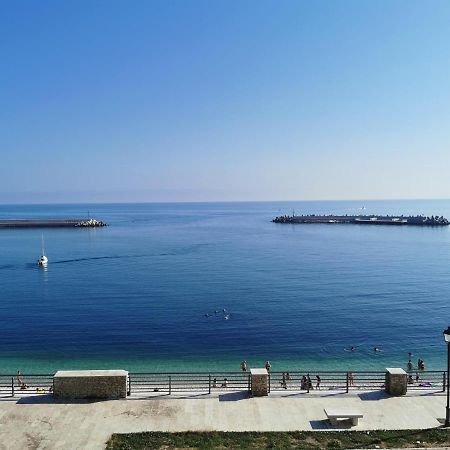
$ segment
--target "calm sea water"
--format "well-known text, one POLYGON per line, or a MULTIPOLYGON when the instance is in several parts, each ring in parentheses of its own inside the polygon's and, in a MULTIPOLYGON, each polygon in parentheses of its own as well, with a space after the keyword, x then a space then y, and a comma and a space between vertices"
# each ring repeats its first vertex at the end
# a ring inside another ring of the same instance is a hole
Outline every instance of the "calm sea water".
MULTIPOLYGON (((447 355, 441 332, 450 324, 450 228, 429 228, 350 225, 287 225, 270 223, 273 216, 290 212, 352 214, 361 212, 361 202, 269 202, 263 203, 50 205, 28 206, 0 206, 0 218, 31 218, 86 217, 88 209, 93 217, 109 222, 110 226, 102 229, 44 229, 46 250, 50 263, 45 271, 34 264, 40 253, 41 230, 0 230, 1 259, 0 264, 0 371, 46 372, 64 368, 121 368, 150 371, 171 370, 239 369, 240 360, 246 359, 252 367, 271 359, 274 370, 313 368, 346 369, 382 369, 388 366, 406 366, 408 351, 424 359, 428 368, 444 369, 447 355), (384 352, 374 353, 373 346, 381 347, 384 352), (348 351, 351 345, 357 347, 355 354, 348 351)), ((388 214, 439 214, 450 218, 450 201, 365 202, 365 213, 388 214)))

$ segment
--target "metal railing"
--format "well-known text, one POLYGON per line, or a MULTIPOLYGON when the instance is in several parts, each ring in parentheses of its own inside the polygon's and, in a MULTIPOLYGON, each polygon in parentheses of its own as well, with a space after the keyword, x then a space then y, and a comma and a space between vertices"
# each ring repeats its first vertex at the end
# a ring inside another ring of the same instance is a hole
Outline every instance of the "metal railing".
POLYGON ((53 374, 27 374, 26 376, 8 375, 0 375, 0 397, 14 396, 18 394, 23 395, 47 394, 52 392, 53 388, 53 374))
MULTIPOLYGON (((144 396, 156 394, 191 393, 208 393, 234 391, 251 391, 251 377, 249 372, 196 372, 164 373, 148 372, 142 373, 130 372, 128 380, 128 394, 144 396)), ((352 372, 338 371, 313 371, 307 372, 295 370, 288 372, 269 372, 269 391, 322 391, 329 390, 350 392, 356 390, 382 390, 385 386, 385 371, 356 371, 352 372), (308 374, 312 382, 308 382, 308 374)), ((19 376, 11 374, 0 374, 0 397, 5 397, 42 394, 51 394, 53 389, 53 374, 27 374, 19 376)), ((408 391, 446 391, 446 371, 410 371, 408 375, 408 391)))
POLYGON ((271 372, 270 377, 270 391, 285 390, 305 391, 309 392, 313 390, 331 390, 344 391, 348 392, 353 389, 375 390, 384 388, 385 378, 385 372, 375 372, 361 371, 355 372, 333 371, 320 371, 302 372, 297 371, 293 372, 271 372))
POLYGON ((134 394, 165 393, 170 394, 178 392, 206 392, 210 393, 220 391, 230 390, 237 391, 250 390, 250 377, 249 373, 241 372, 217 372, 161 373, 135 373, 133 372, 129 374, 129 382, 128 392, 134 394))
POLYGON ((417 390, 432 390, 436 391, 440 390, 445 393, 446 387, 446 371, 423 371, 417 370, 415 371, 408 371, 408 391, 417 390))

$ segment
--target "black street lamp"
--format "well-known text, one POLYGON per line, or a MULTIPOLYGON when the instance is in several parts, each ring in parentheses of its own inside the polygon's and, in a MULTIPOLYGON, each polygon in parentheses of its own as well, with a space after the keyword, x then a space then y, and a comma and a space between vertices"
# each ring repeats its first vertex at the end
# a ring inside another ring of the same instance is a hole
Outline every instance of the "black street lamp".
POLYGON ((445 341, 447 344, 448 351, 447 364, 447 399, 446 412, 445 427, 450 427, 450 326, 443 332, 445 341))

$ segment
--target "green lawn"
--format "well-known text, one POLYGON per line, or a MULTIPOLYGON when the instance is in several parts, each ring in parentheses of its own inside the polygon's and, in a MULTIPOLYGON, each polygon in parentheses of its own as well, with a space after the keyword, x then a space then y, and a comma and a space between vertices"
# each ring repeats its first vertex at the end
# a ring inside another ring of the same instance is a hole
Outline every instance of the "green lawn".
POLYGON ((442 447, 450 444, 450 430, 439 428, 423 430, 377 431, 365 432, 350 431, 290 432, 190 432, 176 433, 152 432, 126 434, 114 434, 107 444, 107 450, 180 449, 303 449, 307 450, 318 449, 332 449, 339 448, 346 449, 369 448, 416 447, 442 447))

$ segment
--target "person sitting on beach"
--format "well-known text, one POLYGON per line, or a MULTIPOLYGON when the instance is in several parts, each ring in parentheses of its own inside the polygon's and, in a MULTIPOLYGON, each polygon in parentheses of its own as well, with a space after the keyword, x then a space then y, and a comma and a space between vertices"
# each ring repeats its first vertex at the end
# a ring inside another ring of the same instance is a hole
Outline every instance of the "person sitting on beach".
POLYGON ((224 378, 224 380, 221 387, 227 388, 228 386, 228 382, 227 378, 224 378))
POLYGON ((408 384, 414 384, 414 381, 412 375, 409 375, 407 381, 408 384))
POLYGON ((244 361, 242 361, 241 366, 241 370, 244 372, 248 371, 247 370, 247 363, 244 359, 244 361))
POLYGON ((212 387, 215 388, 217 387, 217 379, 215 378, 213 379, 213 383, 212 387))

